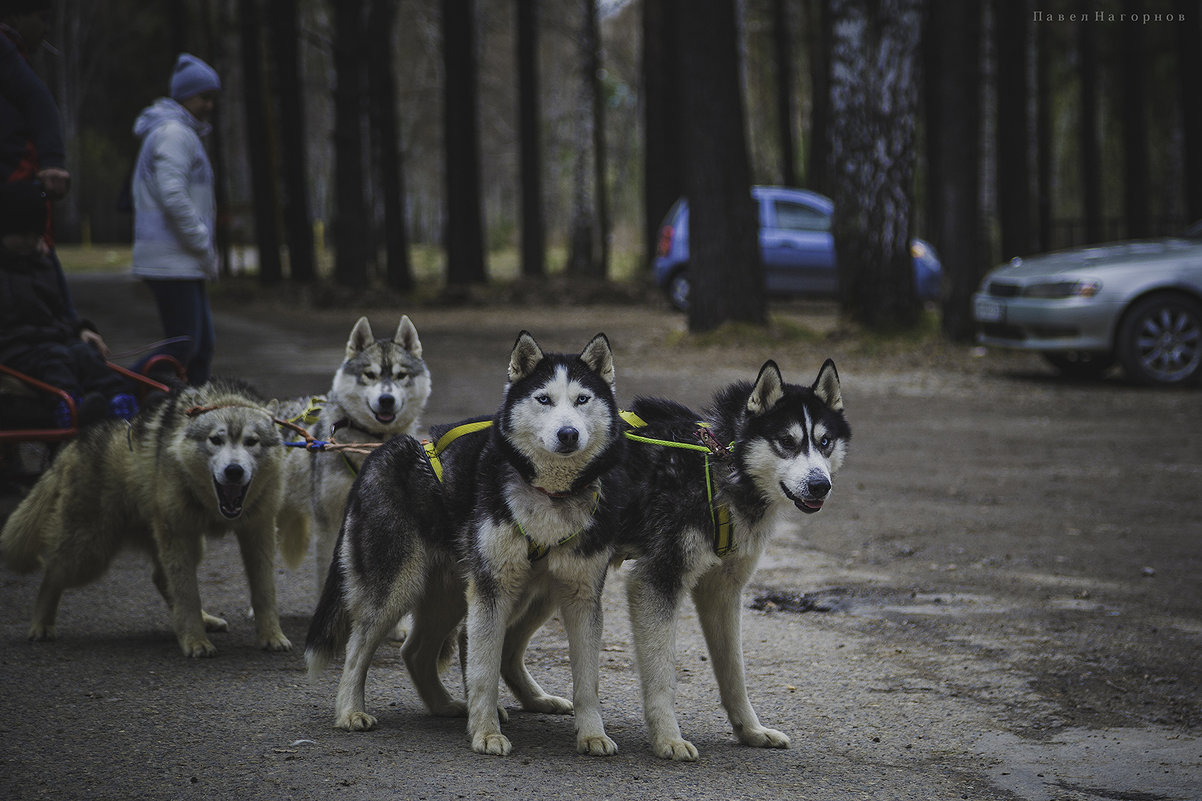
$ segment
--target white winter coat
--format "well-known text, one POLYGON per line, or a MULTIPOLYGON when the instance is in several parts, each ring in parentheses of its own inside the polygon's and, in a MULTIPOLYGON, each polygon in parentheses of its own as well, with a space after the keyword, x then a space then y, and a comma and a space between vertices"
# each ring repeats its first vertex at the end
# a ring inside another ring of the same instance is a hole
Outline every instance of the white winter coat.
POLYGON ((168 98, 159 98, 139 115, 134 126, 134 134, 143 140, 131 183, 134 213, 133 275, 145 278, 168 279, 194 279, 215 278, 217 273, 215 238, 216 215, 212 168, 200 138, 211 130, 211 125, 198 120, 177 102, 168 98))

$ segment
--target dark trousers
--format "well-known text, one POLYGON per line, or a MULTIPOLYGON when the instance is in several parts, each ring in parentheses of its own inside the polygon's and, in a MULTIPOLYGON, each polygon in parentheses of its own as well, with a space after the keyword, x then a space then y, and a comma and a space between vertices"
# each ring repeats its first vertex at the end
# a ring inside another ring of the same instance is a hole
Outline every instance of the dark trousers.
MULTIPOLYGON (((211 363, 215 350, 215 334, 204 280, 172 280, 144 279, 156 300, 165 336, 169 339, 180 339, 160 347, 152 356, 161 353, 169 354, 181 362, 186 369, 189 384, 198 385, 207 382, 210 377, 211 363)), ((150 356, 138 364, 139 369, 150 356)))

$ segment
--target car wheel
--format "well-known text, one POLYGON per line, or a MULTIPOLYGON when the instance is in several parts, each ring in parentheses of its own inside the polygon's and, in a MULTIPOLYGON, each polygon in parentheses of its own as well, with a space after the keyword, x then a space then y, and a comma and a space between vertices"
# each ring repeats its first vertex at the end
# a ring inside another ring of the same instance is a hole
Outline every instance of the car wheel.
POLYGON ((673 306, 681 311, 687 311, 691 286, 691 282, 686 271, 682 269, 673 274, 667 285, 667 291, 668 297, 673 306))
POLYGON ((1068 378, 1085 380, 1098 378, 1116 362, 1113 354, 1087 351, 1068 351, 1066 352, 1046 352, 1042 354, 1043 358, 1062 375, 1068 378))
POLYGON ((1192 299, 1182 295, 1160 294, 1140 300, 1127 312, 1119 329, 1117 344, 1118 355, 1129 378, 1141 384, 1154 385, 1184 385, 1196 382, 1202 375, 1202 306, 1192 299))

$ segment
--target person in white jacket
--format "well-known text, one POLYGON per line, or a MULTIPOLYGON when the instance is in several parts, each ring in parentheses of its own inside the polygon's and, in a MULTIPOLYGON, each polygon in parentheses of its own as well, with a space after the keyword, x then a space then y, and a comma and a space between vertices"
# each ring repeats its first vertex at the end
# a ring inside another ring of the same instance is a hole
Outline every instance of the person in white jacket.
POLYGON ((131 184, 134 212, 133 274, 146 282, 157 304, 167 341, 157 352, 172 354, 185 366, 189 383, 196 385, 207 382, 215 346, 215 335, 205 282, 216 277, 218 264, 215 243, 216 214, 213 171, 201 138, 211 131, 209 121, 221 83, 215 70, 199 58, 186 53, 179 55, 170 82, 170 96, 159 98, 140 113, 132 130, 142 141, 131 184))

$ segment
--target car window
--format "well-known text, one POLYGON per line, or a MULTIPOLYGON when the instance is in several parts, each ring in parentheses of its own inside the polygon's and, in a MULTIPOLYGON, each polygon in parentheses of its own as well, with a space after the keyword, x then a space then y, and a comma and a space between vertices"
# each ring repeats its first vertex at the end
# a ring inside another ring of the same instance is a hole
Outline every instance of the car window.
POLYGON ((804 231, 830 231, 830 217, 821 211, 799 203, 783 200, 773 200, 776 223, 775 227, 780 229, 804 231))

